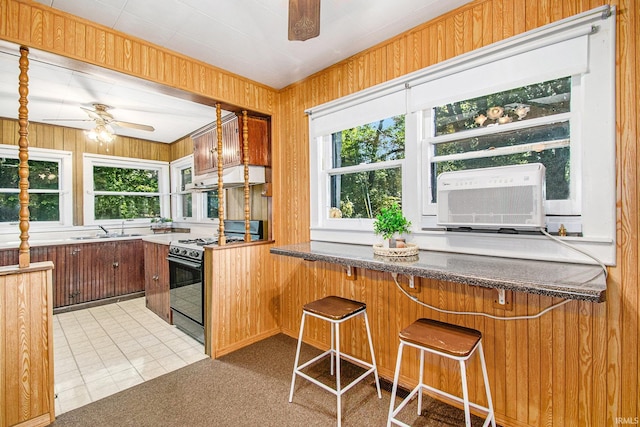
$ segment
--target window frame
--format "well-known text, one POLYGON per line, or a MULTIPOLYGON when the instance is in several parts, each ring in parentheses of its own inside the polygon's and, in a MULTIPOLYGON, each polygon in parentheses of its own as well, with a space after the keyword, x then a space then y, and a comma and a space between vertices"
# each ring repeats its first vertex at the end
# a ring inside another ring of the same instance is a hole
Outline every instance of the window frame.
MULTIPOLYGON (((30 147, 28 152, 29 160, 45 161, 58 163, 59 167, 59 187, 58 191, 59 197, 59 221, 30 221, 30 228, 34 231, 45 231, 50 228, 53 229, 59 229, 59 227, 73 227, 73 191, 72 166, 73 154, 68 151, 30 147)), ((19 159, 19 146, 0 144, 0 157, 6 157, 19 159)), ((16 227, 19 223, 19 219, 14 222, 4 222, 0 223, 0 233, 5 232, 14 232, 16 227)), ((53 190, 42 191, 29 188, 28 193, 53 193, 53 190)))
POLYGON ((129 224, 143 226, 151 224, 151 218, 115 219, 95 219, 95 201, 93 171, 93 166, 101 166, 117 168, 140 169, 146 169, 158 171, 158 193, 138 193, 122 192, 127 195, 138 194, 143 195, 156 194, 159 196, 160 212, 160 217, 170 217, 171 208, 170 201, 170 175, 169 164, 166 162, 124 157, 108 156, 84 153, 83 159, 84 217, 84 225, 108 225, 121 224, 123 220, 129 224))

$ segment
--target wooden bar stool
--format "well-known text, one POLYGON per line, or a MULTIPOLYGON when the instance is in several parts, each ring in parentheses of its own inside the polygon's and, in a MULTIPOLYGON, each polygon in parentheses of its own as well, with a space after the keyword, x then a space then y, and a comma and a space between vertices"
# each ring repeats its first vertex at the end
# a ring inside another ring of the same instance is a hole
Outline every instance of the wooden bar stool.
POLYGON ((341 426, 341 396, 354 385, 372 373, 374 373, 378 396, 381 399, 380 385, 365 303, 334 296, 329 296, 304 305, 299 336, 296 353, 290 391, 289 402, 292 403, 296 376, 300 376, 337 396, 337 425, 341 426), (306 316, 312 316, 327 321, 331 323, 331 348, 323 353, 299 366, 299 360, 306 316), (340 352, 340 341, 339 328, 340 324, 359 315, 363 315, 367 333, 372 362, 368 362, 340 352), (303 369, 328 355, 331 357, 330 374, 334 375, 334 362, 335 360, 336 384, 335 389, 302 372, 303 369), (340 373, 340 358, 346 359, 368 370, 346 386, 342 388, 340 373))
POLYGON ((400 341, 398 352, 387 425, 395 424, 408 427, 408 425, 395 418, 417 392, 418 394, 418 415, 422 414, 422 391, 427 390, 463 403, 465 415, 465 425, 471 427, 470 406, 486 412, 487 416, 483 425, 486 427, 489 423, 495 427, 495 417, 481 341, 482 335, 479 331, 464 327, 429 319, 422 318, 416 321, 401 331, 399 335, 400 341), (430 386, 423 383, 424 365, 424 351, 459 361, 461 373, 462 390, 463 398, 455 396, 430 386), (403 349, 407 345, 420 350, 420 376, 418 384, 404 400, 394 409, 402 358, 403 349), (488 407, 484 407, 469 401, 466 373, 466 361, 477 351, 480 358, 487 399, 488 407))

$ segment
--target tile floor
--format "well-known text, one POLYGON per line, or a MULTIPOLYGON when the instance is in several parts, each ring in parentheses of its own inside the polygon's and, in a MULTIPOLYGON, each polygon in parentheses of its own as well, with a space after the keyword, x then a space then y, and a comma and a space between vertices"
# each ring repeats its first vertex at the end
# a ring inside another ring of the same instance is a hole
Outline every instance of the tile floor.
POLYGON ((117 303, 54 315, 54 360, 55 410, 58 415, 200 360, 206 358, 203 345, 166 322, 145 307, 145 299, 143 297, 117 303))

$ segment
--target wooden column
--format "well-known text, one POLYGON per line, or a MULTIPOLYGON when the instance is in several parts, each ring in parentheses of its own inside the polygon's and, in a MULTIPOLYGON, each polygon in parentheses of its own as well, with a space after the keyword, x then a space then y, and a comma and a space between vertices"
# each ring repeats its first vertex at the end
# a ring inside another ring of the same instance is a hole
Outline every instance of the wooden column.
POLYGON ((245 230, 245 242, 251 242, 250 225, 250 208, 249 185, 249 139, 247 110, 242 110, 243 118, 243 127, 242 131, 243 139, 243 151, 244 173, 244 208, 245 230))
POLYGON ((218 212, 219 220, 219 228, 218 245, 225 245, 226 241, 224 230, 224 204, 225 202, 223 180, 223 145, 222 126, 221 107, 220 102, 216 104, 217 150, 218 194, 219 204, 218 212))
POLYGON ((19 268, 29 267, 30 263, 30 252, 28 240, 29 236, 28 232, 29 228, 29 196, 28 192, 29 184, 28 151, 28 84, 29 79, 28 75, 29 61, 28 56, 29 50, 25 47, 21 47, 19 65, 20 70, 19 81, 19 102, 20 106, 18 111, 19 133, 19 178, 19 187, 20 191, 19 196, 20 207, 19 212, 19 227, 21 232, 20 237, 21 242, 19 248, 19 268))

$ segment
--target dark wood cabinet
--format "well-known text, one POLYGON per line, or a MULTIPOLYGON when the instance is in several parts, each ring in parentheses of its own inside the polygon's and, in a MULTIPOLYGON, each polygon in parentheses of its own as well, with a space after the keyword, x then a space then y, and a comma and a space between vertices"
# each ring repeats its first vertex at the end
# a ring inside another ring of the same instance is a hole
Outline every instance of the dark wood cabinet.
POLYGON ((169 245, 144 242, 145 282, 145 295, 147 308, 169 323, 172 323, 170 307, 169 292, 169 265, 167 259, 169 252, 169 245))
MULTIPOLYGON (((53 274, 53 293, 54 301, 53 308, 56 308, 144 291, 144 271, 143 242, 139 240, 116 241, 48 246, 37 246, 30 249, 32 262, 52 261, 54 265, 53 274)), ((0 265, 14 265, 18 263, 18 249, 6 249, 0 251, 0 265)))
MULTIPOLYGON (((217 127, 215 125, 193 135, 194 153, 194 176, 218 171, 218 162, 217 127)), ((248 139, 248 156, 250 165, 265 166, 270 166, 269 129, 269 122, 265 119, 254 117, 247 117, 248 139)), ((239 165, 243 164, 243 131, 242 118, 235 115, 222 123, 223 168, 239 165)))

